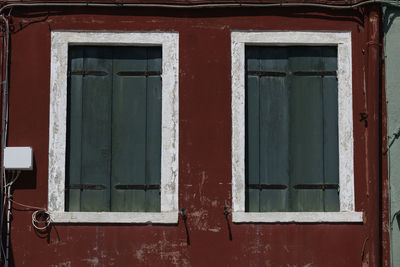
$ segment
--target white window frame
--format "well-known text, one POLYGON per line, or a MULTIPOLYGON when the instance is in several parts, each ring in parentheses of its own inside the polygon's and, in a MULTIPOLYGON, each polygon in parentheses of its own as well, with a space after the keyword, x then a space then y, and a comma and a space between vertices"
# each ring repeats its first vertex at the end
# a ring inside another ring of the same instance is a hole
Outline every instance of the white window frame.
POLYGON ((254 222, 264 222, 268 223, 291 222, 363 222, 363 212, 356 212, 354 202, 354 175, 353 152, 353 118, 352 95, 352 67, 351 32, 292 31, 265 31, 261 32, 249 31, 232 31, 231 36, 232 67, 231 71, 232 85, 232 101, 231 105, 232 111, 232 210, 233 222, 239 223, 254 222), (294 45, 317 46, 332 45, 337 46, 338 56, 338 127, 339 149, 339 194, 340 212, 245 212, 245 46, 247 45, 256 45, 289 46, 294 45))
POLYGON ((52 222, 85 223, 177 223, 179 214, 178 203, 178 141, 179 117, 178 106, 179 100, 178 96, 179 46, 179 34, 174 32, 125 32, 51 31, 51 64, 50 87, 49 148, 48 195, 48 209, 52 222), (66 144, 67 98, 67 84, 68 50, 69 45, 145 46, 162 45, 162 89, 161 176, 161 212, 65 212, 65 178, 66 144))

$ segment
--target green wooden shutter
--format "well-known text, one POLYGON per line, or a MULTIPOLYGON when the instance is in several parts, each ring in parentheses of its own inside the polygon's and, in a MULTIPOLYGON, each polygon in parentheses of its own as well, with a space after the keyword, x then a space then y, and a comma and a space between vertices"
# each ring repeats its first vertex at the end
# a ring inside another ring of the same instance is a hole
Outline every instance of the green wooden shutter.
MULTIPOLYGON (((338 118, 338 84, 337 77, 331 75, 322 77, 323 93, 324 119, 324 181, 326 184, 337 185, 339 186, 339 159, 338 118)), ((324 191, 324 204, 325 211, 340 211, 339 198, 339 187, 336 188, 329 188, 324 191)), ((322 51, 322 63, 325 70, 330 71, 337 71, 337 51, 336 47, 325 47, 322 51)))
POLYGON ((68 89, 67 105, 68 109, 67 112, 68 116, 67 127, 67 149, 66 172, 66 203, 65 207, 67 211, 80 211, 80 198, 81 190, 78 188, 70 188, 71 185, 77 184, 81 184, 81 151, 82 129, 82 102, 83 80, 83 75, 71 75, 71 72, 79 71, 84 69, 83 64, 83 48, 71 47, 69 50, 69 60, 68 89))
POLYGON ((160 211, 160 192, 159 188, 161 177, 161 57, 161 47, 150 48, 146 47, 126 47, 124 48, 115 48, 114 71, 114 82, 113 123, 113 157, 112 192, 112 211, 160 211))
MULTIPOLYGON (((259 79, 258 75, 252 75, 248 73, 246 77, 247 90, 246 91, 246 109, 247 107, 246 125, 246 185, 259 184, 259 141, 260 137, 259 122, 260 118, 259 113, 259 95, 260 97, 259 88, 259 79)), ((246 210, 251 211, 259 211, 259 191, 255 188, 247 187, 246 192, 246 210)), ((259 56, 259 49, 256 48, 252 49, 247 49, 246 52, 247 58, 246 62, 248 71, 258 71, 260 67, 259 56)))
MULTIPOLYGON (((161 179, 161 119, 162 109, 161 111, 162 103, 162 82, 160 73, 162 72, 161 47, 149 47, 147 50, 147 55, 148 63, 147 70, 149 74, 147 77, 147 105, 146 112, 147 110, 146 129, 146 185, 160 185, 161 179)), ((161 197, 160 190, 151 189, 146 191, 145 207, 145 211, 160 211, 161 197)))
POLYGON ((161 151, 161 47, 70 47, 70 74, 68 109, 68 149, 66 186, 69 192, 66 196, 68 205, 66 209, 70 211, 160 211, 161 151))
POLYGON ((337 67, 336 47, 263 47, 247 46, 246 51, 246 167, 246 211, 330 211, 339 209, 339 203, 337 187, 338 183, 337 99, 337 84, 335 75, 337 67))
POLYGON ((288 186, 289 182, 288 163, 288 144, 286 141, 288 138, 288 93, 287 89, 288 85, 285 73, 287 69, 287 50, 280 47, 262 47, 260 51, 260 70, 262 73, 260 87, 260 184, 264 184, 270 187, 259 191, 260 197, 260 211, 283 211, 287 209, 288 203, 288 186), (263 55, 270 53, 270 57, 263 57, 263 55))
POLYGON ((246 168, 248 176, 247 190, 248 198, 247 211, 285 211, 288 207, 288 189, 289 181, 288 158, 288 95, 286 74, 287 66, 287 52, 285 48, 275 47, 246 47, 247 80, 246 101, 247 112, 246 127, 246 168))
MULTIPOLYGON (((80 211, 110 211, 110 206, 109 179, 111 168, 111 108, 112 86, 112 50, 105 47, 71 47, 70 51, 71 57, 70 79, 69 124, 67 136, 70 135, 69 146, 69 158, 73 160, 69 162, 69 177, 66 179, 71 183, 66 185, 72 191, 79 190, 80 211), (83 60, 71 56, 75 53, 82 54, 83 60), (78 62, 83 61, 83 64, 75 64, 74 61, 78 62)), ((77 209, 77 199, 75 201, 70 194, 70 204, 72 209, 77 209)))
POLYGON ((145 48, 141 48, 133 49, 129 47, 115 49, 114 68, 114 76, 113 121, 113 167, 111 180, 112 184, 112 211, 144 211, 145 190, 135 190, 122 186, 135 185, 141 185, 145 184, 145 167, 146 145, 146 76, 138 75, 122 74, 131 71, 145 71, 147 64, 145 48))

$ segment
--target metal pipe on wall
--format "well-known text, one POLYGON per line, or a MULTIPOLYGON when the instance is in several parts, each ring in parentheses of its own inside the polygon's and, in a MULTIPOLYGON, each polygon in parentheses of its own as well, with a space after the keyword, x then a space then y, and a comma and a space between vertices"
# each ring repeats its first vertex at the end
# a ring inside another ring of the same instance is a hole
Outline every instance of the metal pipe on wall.
MULTIPOLYGON (((1 177, 1 192, 2 200, 0 204, 0 236, 2 236, 3 230, 3 223, 7 192, 5 187, 6 183, 5 171, 3 161, 4 163, 4 150, 6 146, 7 142, 8 116, 8 87, 9 85, 8 80, 9 46, 9 24, 7 19, 2 15, 0 15, 0 19, 4 22, 5 32, 5 42, 2 42, 3 46, 2 55, 5 54, 1 63, 4 67, 4 72, 2 67, 1 74, 2 78, 1 82, 2 88, 2 96, 3 100, 2 105, 1 133, 1 165, 0 169, 1 177)), ((0 244, 0 262, 2 262, 3 254, 4 254, 2 238, 0 238, 1 243, 0 244)), ((9 233, 7 229, 7 236, 9 233)))
POLYGON ((380 82, 380 53, 381 46, 380 41, 380 24, 379 7, 374 5, 369 8, 366 19, 368 23, 368 39, 366 45, 367 54, 366 91, 366 95, 365 104, 370 113, 368 115, 369 127, 365 129, 365 147, 366 151, 365 168, 366 173, 368 209, 365 215, 366 219, 366 224, 370 225, 368 236, 368 249, 365 255, 366 263, 372 266, 381 266, 380 255, 381 257, 380 244, 381 239, 380 232, 380 221, 381 217, 379 204, 381 199, 380 180, 381 176, 379 166, 381 159, 382 152, 380 146, 380 142, 374 142, 380 138, 379 128, 381 124, 380 111, 380 95, 381 91, 380 82))
POLYGON ((102 3, 80 2, 39 2, 33 3, 19 2, 7 3, 0 8, 0 15, 7 9, 14 7, 139 7, 160 8, 183 9, 217 8, 242 7, 314 7, 338 9, 350 9, 372 4, 383 4, 398 7, 400 7, 400 1, 384 0, 367 0, 354 4, 341 4, 343 5, 333 4, 307 3, 304 2, 300 3, 284 3, 280 2, 274 3, 219 3, 206 4, 204 3, 198 4, 189 4, 185 5, 167 4, 121 3, 117 2, 111 3, 102 3))

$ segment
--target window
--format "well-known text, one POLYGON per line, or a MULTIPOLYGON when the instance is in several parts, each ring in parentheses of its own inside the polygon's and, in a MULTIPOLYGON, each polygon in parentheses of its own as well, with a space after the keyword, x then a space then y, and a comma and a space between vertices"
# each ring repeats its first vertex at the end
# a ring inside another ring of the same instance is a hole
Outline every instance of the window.
POLYGON ((232 32, 232 194, 233 222, 353 222, 362 221, 362 213, 354 210, 353 132, 352 122, 351 33, 345 32, 232 32))
POLYGON ((178 219, 178 42, 177 33, 138 33, 82 32, 52 31, 50 117, 49 174, 49 192, 48 207, 54 222, 143 223, 176 223, 178 219))
POLYGON ((161 47, 144 47, 70 46, 69 51, 67 109, 66 207, 66 211, 160 211, 161 145, 161 47))

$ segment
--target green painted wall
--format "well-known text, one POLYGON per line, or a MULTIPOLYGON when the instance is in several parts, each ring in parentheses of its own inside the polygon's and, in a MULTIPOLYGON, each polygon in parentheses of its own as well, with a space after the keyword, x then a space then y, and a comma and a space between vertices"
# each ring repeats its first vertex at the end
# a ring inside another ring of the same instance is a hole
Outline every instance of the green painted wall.
MULTIPOLYGON (((386 67, 386 91, 388 119, 388 127, 389 145, 394 138, 394 134, 397 133, 400 127, 400 40, 400 9, 388 7, 384 9, 383 25, 385 49, 386 67)), ((388 157, 390 188, 390 213, 392 218, 397 211, 400 210, 400 138, 394 141, 388 153, 388 157)), ((392 266, 400 266, 400 215, 396 219, 394 216, 391 233, 391 248, 392 266)))

